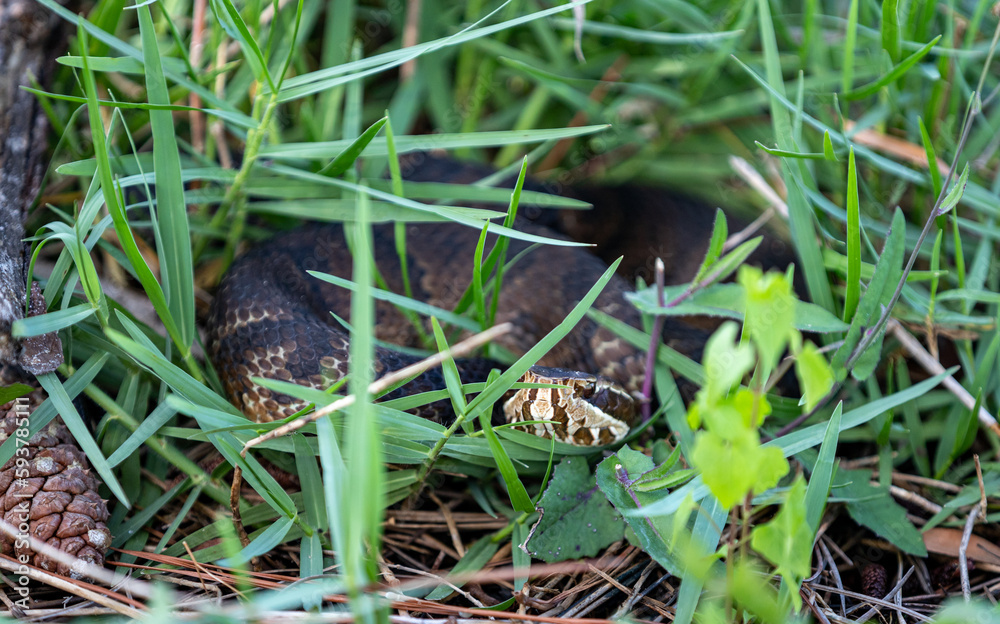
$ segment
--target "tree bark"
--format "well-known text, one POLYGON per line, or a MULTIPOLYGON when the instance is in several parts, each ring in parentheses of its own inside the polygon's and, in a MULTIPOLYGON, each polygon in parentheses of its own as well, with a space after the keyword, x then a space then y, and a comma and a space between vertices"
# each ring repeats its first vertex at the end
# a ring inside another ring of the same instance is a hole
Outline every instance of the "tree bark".
MULTIPOLYGON (((11 334, 12 322, 25 316, 28 248, 24 241, 24 223, 41 183, 45 169, 47 148, 47 120, 35 96, 19 88, 34 81, 45 84, 54 66, 55 52, 65 46, 60 20, 34 0, 0 0, 0 365, 37 374, 54 370, 62 361, 62 349, 58 337, 53 334, 17 340, 11 334)), ((44 300, 35 286, 31 291, 30 315, 45 312, 44 300)))

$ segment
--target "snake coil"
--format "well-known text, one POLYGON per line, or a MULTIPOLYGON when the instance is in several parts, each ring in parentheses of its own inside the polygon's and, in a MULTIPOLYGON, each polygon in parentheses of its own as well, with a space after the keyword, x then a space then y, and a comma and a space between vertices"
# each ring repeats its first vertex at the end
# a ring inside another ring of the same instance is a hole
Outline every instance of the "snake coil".
MULTIPOLYGON (((350 279, 353 261, 343 227, 336 223, 303 228, 278 235, 238 258, 220 285, 208 323, 208 351, 231 401, 252 420, 269 421, 287 417, 306 406, 300 401, 257 385, 250 377, 271 378, 323 389, 345 376, 349 367, 349 335, 330 313, 346 318, 350 309, 350 292, 306 274, 310 269, 350 279)), ((616 443, 627 433, 635 412, 634 402, 644 374, 644 359, 638 350, 586 317, 525 376, 524 381, 561 384, 563 388, 529 388, 503 401, 501 422, 533 421, 519 428, 580 446, 616 443)), ((585 295, 607 266, 579 247, 543 245, 528 250, 529 242, 511 239, 508 258, 527 252, 504 276, 496 322, 511 322, 516 329, 498 340, 499 346, 519 356, 565 318, 567 312, 585 295)), ((469 283, 479 231, 456 223, 409 224, 406 229, 408 273, 415 298, 445 309, 453 308, 469 283)), ((402 272, 391 223, 373 226, 373 248, 377 271, 393 292, 403 292, 402 272)), ((399 345, 415 345, 419 333, 393 305, 379 300, 376 304, 376 338, 399 345)), ((625 298, 630 286, 621 278, 612 277, 593 307, 637 328, 640 315, 625 298)), ((377 346, 375 372, 378 377, 412 363, 418 358, 390 349, 377 346)), ((391 398, 445 387, 441 372, 431 370, 387 396, 391 398)), ((457 362, 464 383, 482 382, 498 363, 477 357, 457 362)), ((446 401, 416 409, 419 415, 446 424, 454 418, 446 401)), ((562 237, 541 226, 519 222, 517 230, 557 239, 562 237)))

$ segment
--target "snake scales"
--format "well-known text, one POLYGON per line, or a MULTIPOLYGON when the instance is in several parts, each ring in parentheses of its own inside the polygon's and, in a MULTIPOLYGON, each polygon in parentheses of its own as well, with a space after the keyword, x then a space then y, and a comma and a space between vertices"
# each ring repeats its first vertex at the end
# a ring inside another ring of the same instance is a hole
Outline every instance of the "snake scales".
MULTIPOLYGON (((277 235, 238 258, 220 284, 208 324, 208 351, 231 401, 249 417, 259 422, 285 418, 306 406, 302 402, 259 386, 249 378, 257 375, 324 389, 347 374, 350 337, 330 313, 349 318, 350 292, 306 274, 309 269, 351 279, 353 260, 340 223, 306 227, 277 235)), ((529 420, 546 422, 521 428, 582 446, 604 444, 622 439, 635 410, 630 397, 638 392, 644 376, 644 354, 586 317, 531 370, 524 381, 563 384, 568 388, 535 388, 504 401, 508 416, 494 415, 495 422, 529 420), (595 398, 602 407, 599 413, 589 406, 595 398), (551 371, 544 366, 580 372, 551 371)), ((580 247, 536 246, 504 275, 496 322, 511 322, 515 329, 497 340, 498 345, 519 356, 565 318, 566 314, 588 291, 608 266, 580 247)), ((407 225, 408 273, 415 299, 452 310, 469 284, 479 231, 450 222, 407 225)), ((403 292, 403 279, 391 223, 373 226, 373 250, 378 272, 393 292, 403 292)), ((379 300, 376 304, 376 337, 390 344, 415 345, 420 333, 395 306, 379 300)), ((641 316, 624 297, 631 287, 624 279, 614 275, 594 304, 594 308, 639 328, 641 316)), ((431 370, 385 397, 391 398, 445 387, 441 370, 431 370)), ((376 346, 376 377, 403 367, 419 358, 376 346)), ((699 346, 698 331, 670 321, 663 336, 688 353, 699 346)), ((480 358, 458 361, 463 382, 483 382, 496 362, 480 358)), ((454 418, 446 401, 420 407, 418 414, 444 424, 454 418)), ((543 226, 519 219, 515 229, 557 238, 562 237, 543 226)), ((511 239, 508 259, 526 250, 529 243, 511 239)), ((490 236, 487 251, 497 239, 490 236)))

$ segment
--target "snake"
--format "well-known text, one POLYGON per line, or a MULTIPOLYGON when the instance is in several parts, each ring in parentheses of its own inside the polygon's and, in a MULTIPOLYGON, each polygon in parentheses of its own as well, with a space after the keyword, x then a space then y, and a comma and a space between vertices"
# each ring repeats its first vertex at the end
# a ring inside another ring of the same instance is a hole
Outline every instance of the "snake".
MULTIPOLYGON (((259 385, 253 377, 279 380, 325 390, 349 374, 350 332, 338 320, 350 317, 351 290, 309 275, 313 270, 349 280, 354 272, 348 224, 312 224, 276 235, 236 258, 218 287, 207 323, 207 351, 229 400, 251 420, 265 422, 287 418, 309 406, 306 402, 259 385)), ((530 385, 511 392, 498 402, 492 421, 577 446, 601 446, 622 441, 635 421, 645 370, 645 353, 587 315, 518 380, 530 385)), ((513 329, 493 342, 516 357, 525 353, 561 322, 607 270, 607 264, 580 246, 538 245, 511 236, 507 258, 518 258, 503 275, 496 308, 496 323, 510 323, 513 329)), ((480 230, 458 222, 405 223, 405 267, 398 250, 395 223, 380 223, 371 225, 374 266, 388 291, 403 293, 407 281, 413 298, 439 308, 453 310, 470 284, 480 230)), ((421 356, 391 346, 417 347, 430 326, 418 327, 406 313, 387 301, 375 300, 374 375, 380 377, 419 361, 421 356)), ((625 279, 613 274, 592 307, 631 326, 641 328, 641 315, 626 298, 632 287, 625 279)), ((446 387, 443 371, 432 368, 379 400, 387 400, 446 387)), ((463 383, 485 382, 491 371, 505 365, 484 356, 455 360, 463 383)), ((450 401, 437 401, 410 411, 444 426, 454 422, 450 401)), ((513 225, 520 232, 556 239, 566 238, 543 225, 518 218, 513 225)), ((691 340, 691 334, 668 321, 665 333, 674 347, 691 340)), ((496 235, 487 235, 487 250, 498 241, 496 235)))

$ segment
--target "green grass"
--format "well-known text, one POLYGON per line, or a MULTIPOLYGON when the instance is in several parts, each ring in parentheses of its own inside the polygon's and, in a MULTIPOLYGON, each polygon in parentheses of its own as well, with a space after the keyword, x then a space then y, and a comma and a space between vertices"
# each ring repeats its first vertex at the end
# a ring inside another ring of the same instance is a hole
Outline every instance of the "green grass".
MULTIPOLYGON (((202 281, 215 282, 243 245, 305 218, 349 221, 355 253, 365 255, 371 222, 448 220, 537 243, 553 242, 511 230, 511 216, 534 194, 401 181, 398 158, 405 153, 437 148, 515 172, 536 167, 563 140, 570 146, 553 171, 535 171, 557 182, 658 183, 743 215, 759 214, 767 202, 734 176, 728 158, 743 157, 782 193, 790 215, 771 228, 795 251, 809 301, 851 326, 819 335, 838 380, 838 397, 806 415, 794 400, 775 400, 764 430, 784 455, 797 459, 810 475, 805 508, 812 528, 839 499, 835 460, 878 455, 881 467, 978 490, 972 450, 983 456, 983 481, 996 484, 1000 439, 902 353, 887 324, 895 318, 913 333, 930 328, 931 350, 953 344, 941 358, 968 393, 993 414, 1000 404, 1000 377, 996 373, 1000 276, 993 261, 999 233, 998 72, 993 62, 998 30, 988 2, 807 2, 801 7, 771 2, 599 0, 587 4, 579 61, 568 7, 534 2, 457 4, 424 0, 417 45, 401 47, 407 7, 299 0, 277 10, 266 2, 209 1, 200 61, 191 56, 193 15, 187 5, 146 4, 123 11, 121 0, 101 0, 81 19, 51 0, 39 1, 77 28, 55 85, 39 91, 59 136, 48 183, 54 192, 31 221, 37 249, 54 267, 43 288, 52 313, 15 323, 16 336, 60 330, 69 357, 59 373, 41 381, 52 397, 31 419, 36 431, 59 411, 107 484, 116 544, 186 557, 180 537, 206 561, 223 559, 238 568, 286 543, 301 549, 299 576, 317 576, 337 565, 331 583, 247 594, 228 615, 236 620, 258 608, 319 608, 325 591, 346 593, 356 619, 385 621, 389 609, 370 584, 378 580, 385 507, 421 492, 438 469, 470 476, 475 504, 507 522, 498 532, 468 536, 468 557, 442 566, 475 573, 508 541, 523 584, 527 555, 518 549, 535 517, 533 507, 559 456, 590 453, 503 428, 461 436, 570 326, 562 326, 466 402, 447 363, 448 389, 382 404, 367 396, 373 342, 354 340, 352 378, 340 394, 297 390, 320 408, 346 393, 359 398, 346 414, 323 419, 241 455, 244 443, 279 425, 249 423, 225 401, 214 373, 201 358, 195 315, 202 281), (188 456, 202 442, 236 466, 262 502, 241 501, 245 544, 225 519, 193 529, 176 515, 161 536, 157 513, 187 512, 198 502, 229 509, 229 483, 188 456), (148 326, 106 293, 113 266, 151 308, 163 329, 148 326), (466 424, 449 430, 401 411, 450 397, 466 424), (264 456, 301 476, 302 493, 289 494, 260 463, 264 456), (98 426, 89 430, 71 401, 83 393, 97 409, 98 426), (912 161, 912 154, 950 163, 947 174, 912 161), (142 469, 164 483, 179 471, 183 478, 165 489, 138 477, 142 469), (910 144, 903 155, 885 137, 910 144), (597 179, 581 165, 600 162, 597 179)), ((730 522, 736 530, 787 494, 788 480, 728 515, 698 478, 637 505, 647 554, 670 570, 681 530, 691 538, 687 562, 705 562, 706 573, 678 569, 677 621, 717 614, 721 621, 741 621, 712 597, 747 598, 731 566, 720 578, 710 560, 730 522), (689 523, 661 524, 660 514, 686 508, 701 505, 689 523)), ((503 245, 480 250, 473 284, 456 311, 442 311, 384 290, 366 262, 356 263, 351 324, 358 336, 371 336, 374 299, 393 300, 413 318, 428 314, 467 330, 484 329, 496 315, 489 302, 512 262, 503 245)), ((701 385, 708 374, 701 364, 661 348, 655 373, 657 397, 676 396, 671 370, 701 385)), ((960 529, 975 496, 936 490, 925 495, 946 510, 933 523, 960 529)), ((681 405, 665 402, 685 462, 692 436, 681 405)), ((708 279, 691 290, 692 306, 719 292, 708 279)), ((620 327, 626 340, 645 348, 649 333, 620 327)), ((426 350, 445 345, 449 330, 425 334, 426 350)), ((0 460, 14 456, 13 443, 0 445, 0 460)), ((655 456, 655 444, 632 447, 655 456)), ((566 322, 586 314, 587 301, 566 322)), ((729 560, 747 555, 742 544, 729 560)))

